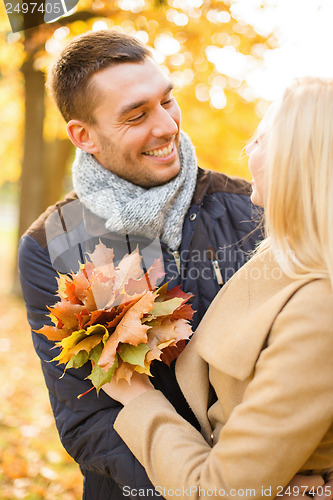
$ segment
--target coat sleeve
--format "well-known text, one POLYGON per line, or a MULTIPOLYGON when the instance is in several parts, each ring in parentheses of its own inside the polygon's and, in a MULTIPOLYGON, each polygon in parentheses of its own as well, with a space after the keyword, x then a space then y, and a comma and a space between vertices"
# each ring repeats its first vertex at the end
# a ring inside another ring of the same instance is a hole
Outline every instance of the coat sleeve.
POLYGON ((29 235, 25 235, 21 240, 19 248, 19 266, 21 283, 29 322, 32 329, 34 347, 40 359, 58 431, 63 445, 68 452, 83 469, 111 477, 121 489, 125 486, 132 488, 150 488, 151 484, 143 468, 113 428, 113 423, 122 406, 109 398, 101 391, 98 398, 95 391, 90 392, 80 400, 76 399, 78 395, 90 389, 92 383, 84 378, 89 374, 88 367, 84 366, 80 369, 71 369, 67 371, 63 379, 59 379, 63 372, 63 366, 57 366, 55 362, 48 362, 58 353, 54 350, 50 351, 54 344, 47 340, 45 336, 38 334, 33 331, 41 328, 48 320, 46 305, 53 305, 57 288, 56 273, 50 262, 48 252, 44 249, 29 235))
POLYGON ((304 296, 299 290, 278 316, 271 331, 267 347, 263 349, 257 361, 254 374, 246 389, 241 403, 237 405, 219 434, 216 444, 212 448, 195 429, 176 414, 161 393, 150 391, 136 398, 121 411, 115 423, 115 428, 146 469, 149 476, 155 486, 159 486, 165 497, 171 499, 177 489, 196 500, 200 495, 223 497, 229 492, 231 497, 251 496, 255 498, 274 498, 296 473, 305 469, 311 469, 311 457, 323 439, 322 446, 327 459, 323 461, 322 468, 332 467, 333 461, 332 439, 333 403, 333 364, 332 360, 333 330, 332 293, 304 296), (134 422, 141 430, 139 435, 135 431, 134 422))

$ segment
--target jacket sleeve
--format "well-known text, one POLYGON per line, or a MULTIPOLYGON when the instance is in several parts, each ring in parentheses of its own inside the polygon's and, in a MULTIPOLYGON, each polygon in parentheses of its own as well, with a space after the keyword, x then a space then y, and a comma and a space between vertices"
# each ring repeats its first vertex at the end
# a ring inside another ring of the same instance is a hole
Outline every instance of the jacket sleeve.
MULTIPOLYGON (((272 328, 267 348, 263 349, 257 361, 253 377, 248 384, 240 404, 236 406, 220 433, 214 446, 210 446, 197 431, 177 415, 160 392, 149 391, 130 402, 119 414, 115 423, 115 428, 144 466, 154 485, 161 487, 165 497, 172 499, 174 490, 187 491, 186 496, 197 500, 201 488, 201 495, 223 497, 229 492, 231 497, 251 496, 257 498, 274 498, 298 471, 312 469, 319 457, 325 455, 321 469, 328 468, 333 464, 332 442, 333 400, 333 365, 332 358, 333 338, 332 295, 315 294, 304 296, 298 291, 278 316, 272 328), (135 431, 134 422, 141 430, 139 436, 135 431), (316 460, 316 450, 320 444, 321 450, 316 460)), ((219 371, 215 366, 214 376, 217 381, 219 371)))
POLYGON ((63 372, 63 365, 57 366, 55 362, 50 363, 51 359, 57 355, 56 350, 50 351, 54 344, 41 335, 34 332, 48 322, 46 305, 54 305, 57 286, 56 279, 57 274, 51 264, 47 250, 43 249, 30 235, 24 235, 20 242, 19 251, 19 266, 21 283, 29 322, 32 329, 34 347, 40 359, 58 431, 63 445, 76 462, 84 469, 111 477, 121 488, 125 486, 132 488, 150 488, 151 484, 143 468, 113 428, 113 423, 121 408, 120 404, 107 397, 102 390, 97 397, 95 390, 89 393, 79 401, 76 396, 91 388, 91 382, 84 378, 89 374, 88 367, 84 366, 80 369, 71 369, 67 371, 63 379, 59 380, 63 372))

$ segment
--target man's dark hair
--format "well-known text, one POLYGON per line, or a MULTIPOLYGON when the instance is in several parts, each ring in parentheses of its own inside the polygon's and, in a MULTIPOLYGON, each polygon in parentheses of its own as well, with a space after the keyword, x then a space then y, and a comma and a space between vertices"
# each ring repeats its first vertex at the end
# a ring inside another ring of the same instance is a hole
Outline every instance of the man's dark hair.
POLYGON ((102 30, 95 32, 88 32, 76 38, 68 44, 50 70, 48 76, 47 86, 66 122, 72 119, 77 119, 89 124, 94 124, 93 112, 101 95, 95 90, 91 80, 92 75, 101 70, 114 65, 127 62, 136 63, 142 63, 146 58, 151 56, 150 50, 134 37, 110 30, 102 30))

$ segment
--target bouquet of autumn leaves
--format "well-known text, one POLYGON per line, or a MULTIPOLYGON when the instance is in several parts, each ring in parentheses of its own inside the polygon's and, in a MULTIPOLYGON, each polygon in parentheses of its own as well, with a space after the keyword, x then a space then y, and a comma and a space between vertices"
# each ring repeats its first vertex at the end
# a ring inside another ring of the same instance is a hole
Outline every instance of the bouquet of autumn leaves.
POLYGON ((68 368, 79 368, 91 360, 92 370, 88 377, 98 392, 103 385, 115 377, 116 381, 123 378, 129 382, 134 371, 151 375, 150 366, 153 359, 161 360, 169 364, 178 356, 192 332, 189 322, 193 315, 193 310, 187 302, 191 296, 181 291, 179 286, 168 291, 167 283, 160 287, 156 286, 164 275, 161 259, 156 260, 145 274, 141 266, 141 257, 137 248, 131 254, 126 254, 115 268, 113 261, 114 251, 99 243, 77 272, 66 275, 59 274, 57 295, 61 298, 52 307, 48 307, 53 325, 46 325, 37 331, 56 343, 54 347, 60 347, 60 354, 51 360, 65 365, 64 373, 68 368))

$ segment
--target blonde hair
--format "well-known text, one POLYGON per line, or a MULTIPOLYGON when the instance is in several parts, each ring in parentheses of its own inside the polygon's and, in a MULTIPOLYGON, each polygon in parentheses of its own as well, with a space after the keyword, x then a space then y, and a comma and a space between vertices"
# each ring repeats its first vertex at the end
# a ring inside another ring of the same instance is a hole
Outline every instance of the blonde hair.
POLYGON ((264 120, 264 128, 267 135, 267 151, 265 165, 267 176, 267 192, 265 202, 265 225, 267 238, 261 248, 270 246, 284 272, 293 278, 301 278, 305 275, 329 278, 333 289, 333 79, 306 77, 295 81, 285 92, 283 96, 270 110, 268 120, 264 120))

